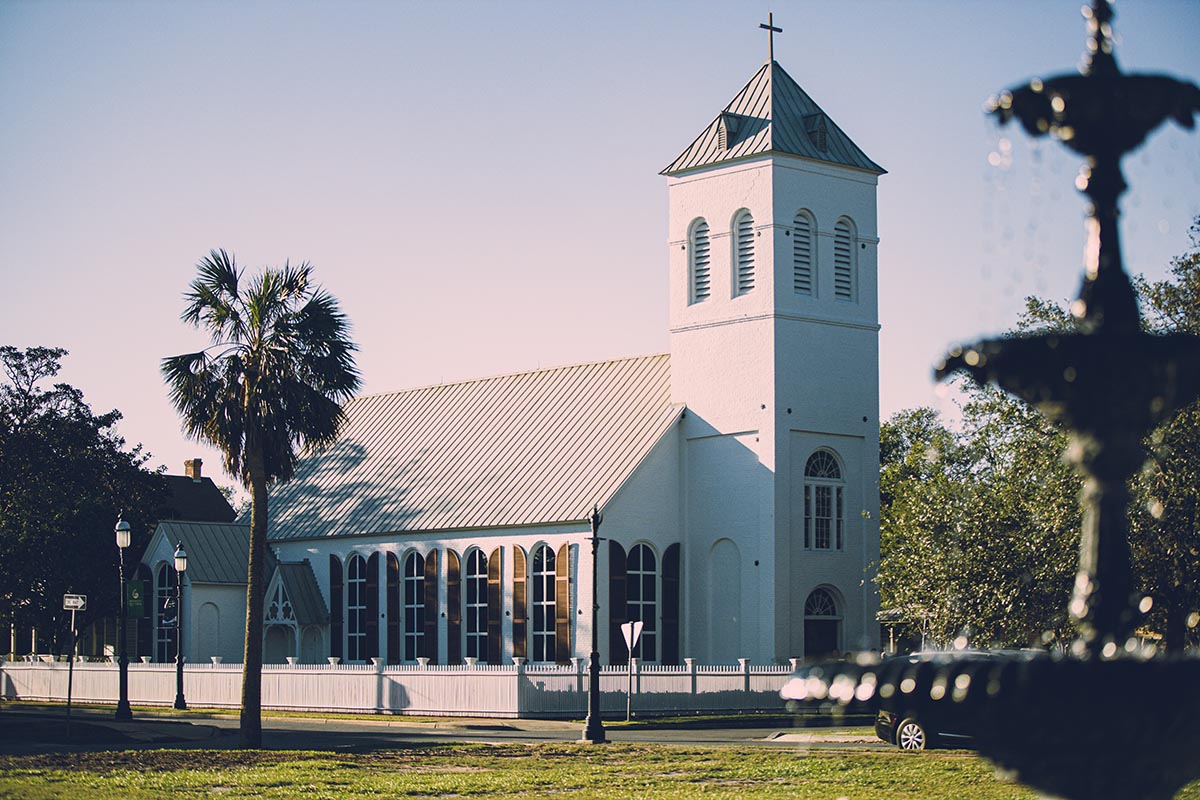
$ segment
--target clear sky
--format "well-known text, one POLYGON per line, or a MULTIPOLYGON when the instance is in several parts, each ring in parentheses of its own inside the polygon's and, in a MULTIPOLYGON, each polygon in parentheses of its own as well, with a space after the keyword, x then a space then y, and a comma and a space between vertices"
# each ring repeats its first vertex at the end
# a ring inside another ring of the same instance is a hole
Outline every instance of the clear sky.
MULTIPOLYGON (((930 366, 949 344, 1009 328, 1028 293, 1064 300, 1076 291, 1082 258, 1084 201, 1071 188, 1079 160, 1049 144, 1032 147, 1016 129, 997 130, 980 111, 988 95, 1030 77, 1072 70, 1084 49, 1079 0, 858 2, 726 2, 69 3, 0 1, 0 344, 62 346, 70 351, 60 377, 80 388, 95 410, 121 409, 121 433, 179 474, 184 458, 200 455, 217 480, 218 454, 183 438, 159 374, 161 357, 199 349, 206 340, 177 319, 195 264, 211 248, 226 247, 249 267, 308 259, 352 319, 367 394, 527 369, 667 350, 666 179, 658 174, 728 102, 766 58, 767 42, 757 25, 770 9, 785 32, 776 38, 776 58, 868 155, 889 170, 879 186, 882 412, 951 402, 931 383, 930 366)), ((1188 222, 1200 209, 1200 137, 1170 126, 1126 162, 1124 245, 1129 270, 1155 276, 1186 246, 1188 222)), ((1118 58, 1127 70, 1159 71, 1200 80, 1200 2, 1144 0, 1117 5, 1118 58)))

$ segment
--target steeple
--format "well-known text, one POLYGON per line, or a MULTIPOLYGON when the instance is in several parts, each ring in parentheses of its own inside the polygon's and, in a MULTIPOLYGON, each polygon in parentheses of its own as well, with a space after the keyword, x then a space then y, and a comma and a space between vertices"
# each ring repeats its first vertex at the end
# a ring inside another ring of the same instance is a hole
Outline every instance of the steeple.
POLYGON ((770 153, 780 153, 863 170, 878 175, 887 172, 867 156, 822 110, 781 66, 772 60, 765 64, 683 153, 660 173, 672 175, 693 169, 770 153))

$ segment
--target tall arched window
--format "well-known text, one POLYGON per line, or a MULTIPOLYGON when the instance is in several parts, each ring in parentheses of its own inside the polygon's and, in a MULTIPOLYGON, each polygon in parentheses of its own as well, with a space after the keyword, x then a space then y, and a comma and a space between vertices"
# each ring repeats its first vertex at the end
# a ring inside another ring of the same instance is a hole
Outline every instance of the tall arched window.
POLYGON ((754 221, 752 216, 748 210, 743 210, 735 216, 733 228, 733 260, 735 268, 735 295, 742 295, 751 291, 755 284, 755 240, 754 221))
POLYGON ((795 216, 793 226, 793 264, 794 290, 795 294, 811 296, 815 294, 814 248, 813 243, 815 224, 810 213, 802 209, 795 216))
POLYGON ((710 251, 709 228, 705 220, 701 218, 693 223, 689 236, 689 303, 698 303, 709 298, 711 291, 710 268, 710 251))
POLYGON ((361 555, 353 554, 347 562, 345 589, 346 595, 346 660, 350 662, 366 661, 367 655, 367 562, 361 555))
POLYGON ((171 662, 175 657, 176 627, 176 572, 170 564, 164 563, 158 568, 156 584, 156 598, 155 661, 162 663, 171 662))
POLYGON ((804 653, 806 658, 825 656, 835 653, 840 649, 841 617, 836 597, 830 589, 818 588, 811 592, 806 600, 804 609, 805 621, 804 653))
POLYGON ((465 632, 466 642, 465 655, 486 663, 489 659, 487 645, 488 625, 488 569, 487 558, 481 550, 475 549, 468 554, 464 578, 465 586, 465 632))
POLYGON ((531 661, 536 662, 552 662, 556 661, 555 640, 556 607, 555 602, 555 555, 552 549, 545 545, 539 545, 534 552, 531 569, 533 617, 531 661))
POLYGON ((804 507, 805 511, 804 534, 804 548, 824 550, 834 549, 841 550, 844 545, 844 483, 839 465, 833 454, 826 450, 817 450, 807 461, 804 474, 804 507))
POLYGON ((638 643, 631 655, 646 661, 656 661, 658 654, 658 633, 657 618, 658 602, 657 579, 657 559, 651 547, 639 543, 628 552, 626 577, 627 607, 626 615, 629 621, 643 621, 643 629, 638 643))
POLYGON ((425 618, 425 559, 416 552, 411 552, 405 559, 403 572, 404 594, 403 616, 404 620, 404 660, 412 662, 424 654, 425 618))
POLYGON ((852 301, 854 297, 854 277, 853 272, 854 256, 853 241, 854 235, 852 226, 849 220, 842 218, 835 224, 834 249, 834 293, 836 298, 840 300, 852 301))

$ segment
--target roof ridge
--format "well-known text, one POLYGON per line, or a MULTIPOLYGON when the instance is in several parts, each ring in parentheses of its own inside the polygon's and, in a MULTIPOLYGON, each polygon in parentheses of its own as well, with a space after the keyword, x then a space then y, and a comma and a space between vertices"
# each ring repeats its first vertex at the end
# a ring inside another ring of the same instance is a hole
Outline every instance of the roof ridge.
POLYGON ((521 370, 509 373, 501 373, 454 381, 416 386, 407 388, 357 396, 348 402, 356 402, 387 397, 392 397, 419 391, 460 386, 555 371, 641 360, 669 357, 669 351, 646 354, 565 364, 521 370))

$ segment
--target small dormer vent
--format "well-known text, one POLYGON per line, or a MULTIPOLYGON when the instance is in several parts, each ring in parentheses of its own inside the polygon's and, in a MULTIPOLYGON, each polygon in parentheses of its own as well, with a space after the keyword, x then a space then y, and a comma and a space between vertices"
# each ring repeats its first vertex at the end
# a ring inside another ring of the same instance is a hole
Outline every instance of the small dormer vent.
POLYGON ((739 128, 739 120, 737 115, 727 112, 722 112, 718 119, 717 136, 718 149, 727 150, 731 148, 736 142, 737 133, 739 128))
POLYGON ((822 113, 808 114, 804 119, 805 129, 810 139, 819 152, 824 153, 828 151, 828 127, 825 115, 822 113))

